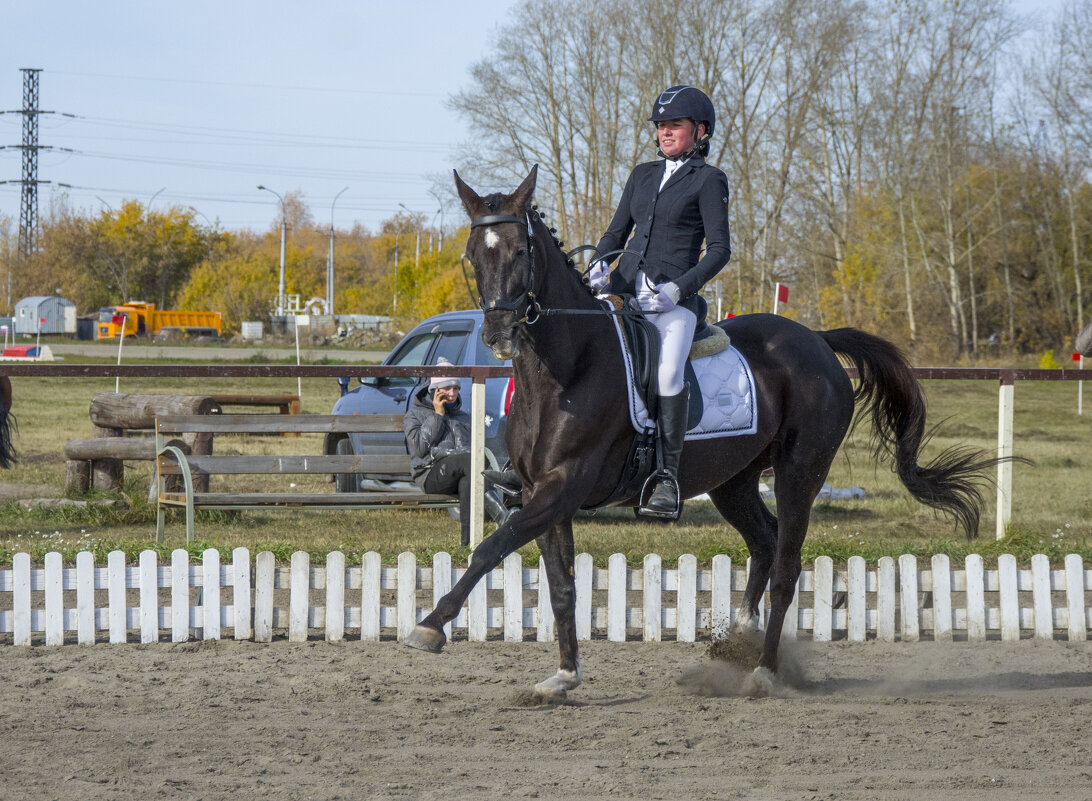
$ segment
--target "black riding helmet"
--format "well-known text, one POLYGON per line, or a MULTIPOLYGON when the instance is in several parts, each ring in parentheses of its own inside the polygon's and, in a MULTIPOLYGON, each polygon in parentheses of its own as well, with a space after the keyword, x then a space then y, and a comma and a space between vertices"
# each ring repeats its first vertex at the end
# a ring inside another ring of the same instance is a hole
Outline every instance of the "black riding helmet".
POLYGON ((709 140, 714 132, 715 124, 715 111, 712 103, 706 94, 700 90, 691 86, 679 85, 664 90, 655 100, 648 121, 655 123, 676 119, 691 119, 695 124, 704 123, 706 127, 706 135, 698 140, 694 149, 679 158, 689 158, 696 149, 703 157, 709 151, 709 140))

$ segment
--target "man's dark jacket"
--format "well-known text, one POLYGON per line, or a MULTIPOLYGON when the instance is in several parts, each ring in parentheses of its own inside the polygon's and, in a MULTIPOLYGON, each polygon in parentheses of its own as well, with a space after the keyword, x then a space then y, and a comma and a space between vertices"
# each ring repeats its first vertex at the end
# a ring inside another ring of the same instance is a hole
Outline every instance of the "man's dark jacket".
POLYGON ((441 457, 470 450, 471 415, 461 409, 461 397, 445 409, 445 416, 437 415, 432 405, 432 394, 427 386, 416 392, 404 419, 404 429, 411 458, 411 472, 416 483, 423 488, 424 480, 434 463, 441 457))
POLYGON ((700 316, 698 291, 724 267, 731 254, 729 226, 729 191, 725 173, 696 155, 676 170, 661 191, 659 186, 664 173, 664 161, 639 164, 630 175, 609 228, 598 243, 598 252, 604 254, 625 247, 629 252, 608 259, 619 259, 617 268, 612 273, 610 291, 635 294, 636 273, 642 269, 654 283, 674 282, 681 291, 681 304, 700 316), (707 250, 701 256, 703 239, 707 250))

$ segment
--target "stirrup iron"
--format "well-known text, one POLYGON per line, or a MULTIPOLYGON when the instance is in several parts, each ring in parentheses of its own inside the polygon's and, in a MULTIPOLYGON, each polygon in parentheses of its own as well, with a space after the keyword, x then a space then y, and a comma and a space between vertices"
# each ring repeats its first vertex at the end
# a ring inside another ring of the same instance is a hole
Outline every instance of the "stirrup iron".
POLYGON ((636 510, 637 516, 661 519, 677 520, 680 514, 682 501, 680 488, 677 479, 665 471, 657 471, 647 478, 642 487, 640 495, 640 505, 636 510), (652 494, 661 481, 669 483, 674 486, 676 501, 674 509, 670 511, 666 511, 648 506, 652 494))

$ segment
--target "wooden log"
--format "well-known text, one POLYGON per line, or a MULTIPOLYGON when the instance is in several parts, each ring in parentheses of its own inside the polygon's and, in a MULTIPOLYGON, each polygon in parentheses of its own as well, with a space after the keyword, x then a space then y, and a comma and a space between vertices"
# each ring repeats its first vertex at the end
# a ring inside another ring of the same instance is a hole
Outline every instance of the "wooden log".
POLYGON ((63 448, 66 459, 75 460, 117 459, 132 460, 153 460, 155 456, 155 440, 151 438, 110 437, 109 438, 74 439, 68 441, 63 448))
POLYGON ((93 399, 90 406, 90 418, 92 423, 105 428, 148 429, 153 428, 157 416, 174 415, 219 414, 222 408, 212 397, 201 395, 154 395, 103 393, 93 399))
POLYGON ((119 459, 96 459, 91 461, 92 486, 96 488, 111 491, 119 491, 123 488, 124 478, 124 462, 119 459))
MULTIPOLYGON (((75 439, 68 441, 63 449, 67 460, 117 459, 128 460, 154 460, 156 455, 155 440, 151 438, 136 438, 119 437, 113 438, 75 439)), ((179 447, 186 454, 191 453, 190 446, 181 439, 171 439, 165 444, 179 447)))
POLYGON ((86 460, 67 459, 65 465, 65 479, 66 487, 70 493, 86 494, 90 488, 91 483, 90 462, 86 460))
MULTIPOLYGON (((213 451, 214 435, 208 432, 183 435, 183 439, 189 448, 189 452, 195 455, 212 455, 213 451)), ((193 476, 194 492, 208 492, 210 488, 210 477, 207 473, 193 476)))

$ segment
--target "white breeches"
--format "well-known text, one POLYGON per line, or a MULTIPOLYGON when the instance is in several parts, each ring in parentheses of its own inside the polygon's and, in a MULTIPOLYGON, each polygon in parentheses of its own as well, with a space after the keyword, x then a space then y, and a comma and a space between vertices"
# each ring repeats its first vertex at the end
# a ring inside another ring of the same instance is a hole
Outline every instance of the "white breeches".
MULTIPOLYGON (((682 391, 684 384, 684 372, 685 362, 690 350, 697 321, 696 316, 689 310, 681 306, 677 306, 670 311, 647 315, 661 334, 661 349, 658 370, 658 392, 661 397, 676 395, 682 391)), ((656 294, 652 283, 642 271, 638 273, 636 283, 638 303, 642 309, 648 310, 650 302, 656 294)))

